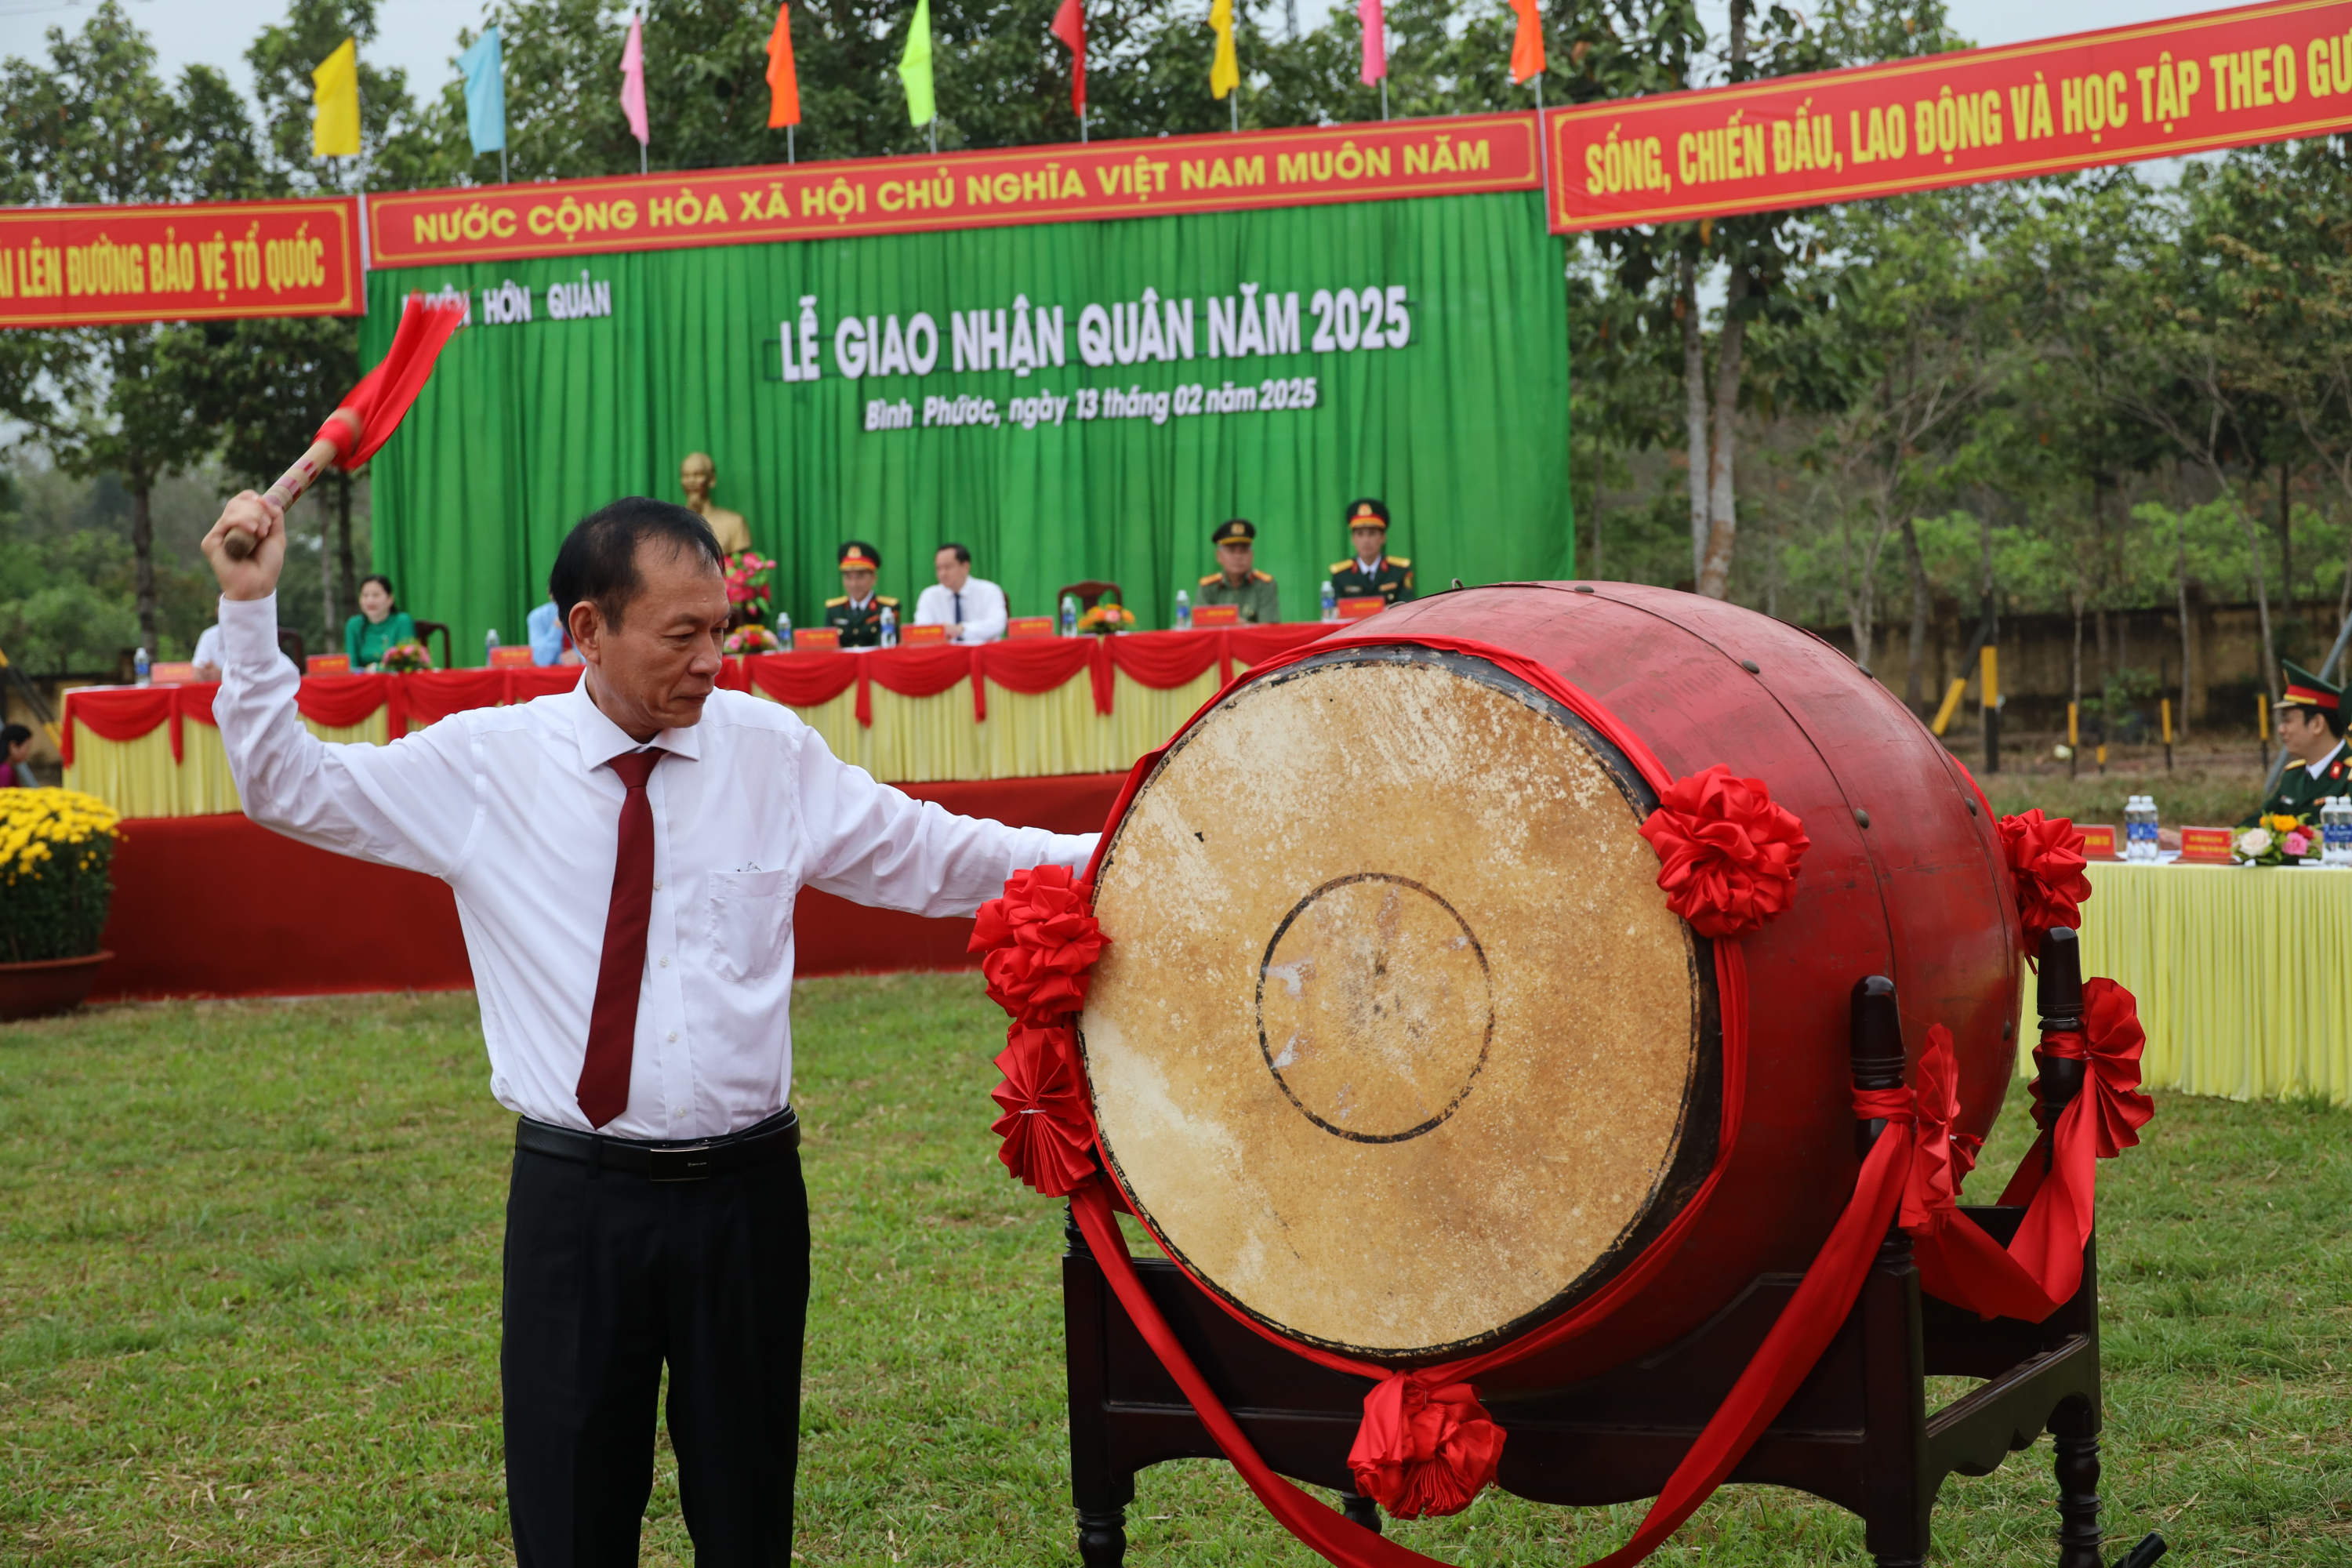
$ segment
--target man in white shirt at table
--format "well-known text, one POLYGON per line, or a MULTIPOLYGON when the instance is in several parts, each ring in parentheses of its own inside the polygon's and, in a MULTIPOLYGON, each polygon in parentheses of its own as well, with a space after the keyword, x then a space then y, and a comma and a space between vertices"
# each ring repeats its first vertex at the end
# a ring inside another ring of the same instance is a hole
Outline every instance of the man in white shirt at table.
POLYGON ((919 599, 913 624, 948 626, 950 642, 979 645, 1003 637, 1010 619, 1006 596, 997 584, 972 576, 971 551, 960 542, 941 544, 935 552, 936 584, 924 589, 919 599))
POLYGON ((462 712, 387 746, 323 744, 304 729, 295 705, 299 676, 278 653, 275 597, 286 534, 276 505, 248 492, 231 500, 203 545, 219 580, 224 679, 214 710, 247 814, 310 845, 438 877, 454 889, 478 994, 493 1096, 520 1116, 507 1217, 501 1358, 509 1502, 519 1568, 634 1563, 652 1478, 656 1394, 668 1365, 667 1429, 680 1465, 682 1509, 700 1568, 785 1568, 789 1563, 810 1242, 797 1120, 788 1102, 794 899, 802 886, 927 916, 969 914, 1021 867, 1085 864, 1095 837, 1013 828, 918 803, 840 760, 788 708, 715 688, 729 610, 718 542, 698 515, 674 504, 633 497, 583 520, 559 551, 550 583, 587 672, 573 692, 462 712), (251 559, 230 560, 222 542, 234 527, 260 536, 251 559))

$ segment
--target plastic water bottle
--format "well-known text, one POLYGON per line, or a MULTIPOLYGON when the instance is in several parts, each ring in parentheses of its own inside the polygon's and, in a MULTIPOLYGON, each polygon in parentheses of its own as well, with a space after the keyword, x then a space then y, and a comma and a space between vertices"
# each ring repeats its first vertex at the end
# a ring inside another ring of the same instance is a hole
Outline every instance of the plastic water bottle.
POLYGON ((1325 622, 1332 622, 1338 619, 1336 593, 1332 583, 1327 578, 1320 585, 1320 619, 1325 622))
POLYGON ((898 646, 898 633, 897 615, 893 607, 885 605, 881 613, 879 633, 880 646, 885 648, 894 648, 898 646))
POLYGON ((1177 630, 1192 630, 1192 605, 1188 591, 1180 588, 1176 594, 1174 624, 1177 630))
POLYGON ((778 611, 774 630, 779 650, 790 653, 793 647, 793 627, 788 613, 778 611))
POLYGON ((2159 859, 2158 813, 2152 796, 2142 795, 2130 796, 2126 809, 2126 860, 2139 862, 2151 862, 2159 859))
POLYGON ((148 687, 152 682, 152 660, 148 650, 143 646, 135 649, 133 661, 134 683, 140 687, 148 687))
POLYGON ((2323 805, 2321 814, 2323 846, 2322 865, 2352 868, 2352 795, 2329 797, 2323 805))
POLYGON ((1076 635, 1078 609, 1075 595, 1064 595, 1060 606, 1060 636, 1070 637, 1076 635))
POLYGON ((485 641, 485 668, 490 667, 496 663, 496 653, 501 645, 499 630, 494 626, 487 630, 485 641))

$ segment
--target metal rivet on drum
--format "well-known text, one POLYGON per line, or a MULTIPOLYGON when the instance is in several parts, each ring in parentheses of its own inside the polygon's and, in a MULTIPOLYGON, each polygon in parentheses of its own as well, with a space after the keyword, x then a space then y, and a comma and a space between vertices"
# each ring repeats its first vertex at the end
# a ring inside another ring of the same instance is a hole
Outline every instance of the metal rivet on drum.
POLYGON ((1972 816, 1979 815, 1978 805, 1972 797, 1965 798, 1964 803, 1972 816))
POLYGON ((1574 586, 1573 592, 1589 595, 1593 593, 1594 589, 1589 585, 1580 584, 1574 586))
POLYGON ((2011 1040, 2013 1037, 2014 1031, 2014 1024, 2011 1021, 2004 1021, 2001 1032, 2001 1037, 2004 1042, 2011 1040))
POLYGON ((1855 807, 1853 814, 1857 826, 1865 829, 1870 826, 1870 818, 1867 810, 1860 807, 1855 807))
POLYGON ((1743 669, 1751 674, 1760 674, 1760 667, 1753 660, 1743 659, 1738 662, 1743 669))
POLYGON ((1464 585, 1462 580, 1458 576, 1452 578, 1452 589, 1458 590, 1462 589, 1464 585))

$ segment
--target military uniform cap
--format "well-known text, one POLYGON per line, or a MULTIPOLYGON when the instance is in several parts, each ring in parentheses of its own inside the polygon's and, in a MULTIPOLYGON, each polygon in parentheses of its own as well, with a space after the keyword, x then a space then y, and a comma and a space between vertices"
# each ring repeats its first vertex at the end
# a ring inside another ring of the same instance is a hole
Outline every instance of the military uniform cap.
POLYGON ((1212 544, 1220 546, 1229 543, 1249 544, 1254 542, 1257 531, 1254 524, 1244 519, 1233 519, 1222 523, 1213 531, 1212 544))
POLYGON ((1349 527, 1376 526, 1386 529, 1390 522, 1390 510, 1381 500, 1364 497, 1349 504, 1347 519, 1349 527))
POLYGON ((842 544, 837 558, 841 569, 861 568, 878 571, 881 563, 877 551, 871 544, 859 541, 852 540, 842 544))
POLYGON ((2282 708, 2295 706, 2312 708, 2334 714, 2341 711, 2341 687, 2328 683, 2300 666, 2290 661, 2282 661, 2286 679, 2285 689, 2277 705, 2282 708))

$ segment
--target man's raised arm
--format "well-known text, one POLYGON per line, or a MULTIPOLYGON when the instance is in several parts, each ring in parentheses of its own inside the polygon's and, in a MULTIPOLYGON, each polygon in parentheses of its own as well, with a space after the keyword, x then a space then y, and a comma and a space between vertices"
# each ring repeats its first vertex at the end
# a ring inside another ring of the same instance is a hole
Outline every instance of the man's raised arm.
POLYGON ((285 554, 283 515, 273 502, 248 490, 232 499, 202 545, 221 585, 222 682, 214 710, 245 812, 254 822, 315 847, 446 878, 454 874, 471 834, 481 804, 467 737, 456 724, 383 746, 325 744, 307 731, 296 708, 300 678, 278 649, 275 592, 285 554), (242 561, 229 557, 223 542, 233 528, 260 536, 255 553, 242 561))

